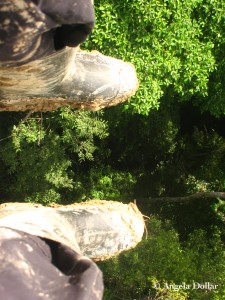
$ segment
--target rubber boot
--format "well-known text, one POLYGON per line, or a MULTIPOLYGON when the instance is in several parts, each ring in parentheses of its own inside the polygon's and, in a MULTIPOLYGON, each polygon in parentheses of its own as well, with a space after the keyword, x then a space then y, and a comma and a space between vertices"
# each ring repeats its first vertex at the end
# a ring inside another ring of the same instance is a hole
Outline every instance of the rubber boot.
POLYGON ((5 227, 22 231, 33 235, 52 240, 63 244, 69 247, 75 251, 94 260, 100 260, 114 256, 126 250, 133 248, 141 241, 144 231, 144 220, 142 214, 134 203, 126 204, 114 201, 93 200, 81 203, 76 203, 71 205, 51 207, 44 207, 40 205, 20 203, 4 204, 0 205, 0 227, 5 227))
POLYGON ((0 67, 0 111, 23 111, 27 110, 38 111, 45 111, 52 110, 64 105, 85 109, 96 110, 117 104, 126 100, 135 93, 138 87, 138 82, 135 70, 132 64, 125 62, 121 60, 106 56, 96 51, 90 52, 82 51, 77 48, 66 48, 51 55, 18 67, 0 67))

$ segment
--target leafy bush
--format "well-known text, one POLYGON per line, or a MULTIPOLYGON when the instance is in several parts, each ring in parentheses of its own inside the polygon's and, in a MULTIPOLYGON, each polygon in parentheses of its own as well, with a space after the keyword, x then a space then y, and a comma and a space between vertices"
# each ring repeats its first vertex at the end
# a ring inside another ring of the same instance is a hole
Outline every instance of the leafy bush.
POLYGON ((77 187, 74 181, 74 165, 77 161, 92 160, 94 153, 97 148, 95 138, 102 139, 107 136, 107 125, 101 118, 101 113, 93 113, 85 111, 78 111, 67 108, 63 108, 58 111, 46 114, 44 117, 37 115, 32 118, 22 120, 18 125, 14 125, 11 130, 11 138, 6 140, 0 151, 1 153, 1 159, 6 167, 6 171, 11 178, 11 185, 5 191, 16 201, 33 201, 45 204, 52 202, 59 202, 62 192, 66 190, 72 190, 77 187))
POLYGON ((224 279, 225 273, 223 246, 219 236, 215 234, 213 238, 209 241, 203 230, 197 230, 189 236, 188 240, 185 244, 181 244, 177 233, 167 221, 163 223, 158 219, 151 216, 147 226, 149 236, 140 243, 136 248, 107 261, 99 263, 100 266, 104 273, 106 289, 105 300, 128 299, 166 299, 170 300, 181 299, 193 299, 197 300, 202 299, 213 299, 217 300, 222 299, 225 295, 224 279), (203 283, 208 282, 219 285, 216 290, 201 289, 193 289, 193 282, 203 283), (183 285, 183 287, 178 287, 178 285, 183 285))
POLYGON ((90 186, 87 190, 89 190, 89 194, 91 198, 100 199, 112 199, 116 200, 121 199, 125 200, 127 199, 131 199, 134 186, 136 182, 136 177, 129 172, 125 172, 114 170, 109 166, 103 166, 97 169, 91 169, 89 176, 90 186))
POLYGON ((224 112, 224 106, 222 99, 224 92, 223 80, 224 76, 224 60, 220 60, 224 55, 224 17, 225 5, 222 1, 206 0, 176 1, 170 0, 166 1, 156 0, 152 1, 134 0, 129 1, 111 0, 95 0, 96 27, 85 47, 89 49, 97 49, 104 53, 132 62, 137 70, 140 86, 136 96, 132 98, 129 106, 137 113, 148 114, 151 109, 159 107, 161 97, 170 93, 178 100, 190 100, 193 95, 198 97, 195 102, 213 112, 224 112), (212 89, 210 87, 210 97, 207 99, 209 80, 212 74, 212 89), (215 95, 215 89, 218 96, 211 104, 211 96, 215 95), (213 82, 216 78, 215 85, 213 82))

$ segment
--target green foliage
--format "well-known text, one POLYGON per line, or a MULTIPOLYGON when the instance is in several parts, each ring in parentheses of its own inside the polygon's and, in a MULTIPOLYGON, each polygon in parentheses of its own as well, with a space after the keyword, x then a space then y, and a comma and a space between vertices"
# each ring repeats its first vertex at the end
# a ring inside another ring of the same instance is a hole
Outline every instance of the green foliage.
POLYGON ((70 198, 72 202, 77 201, 91 199, 95 199, 127 201, 133 198, 133 190, 136 183, 136 176, 130 172, 123 171, 114 169, 109 165, 98 164, 93 167, 82 169, 82 165, 80 165, 80 171, 74 177, 74 189, 70 198))
POLYGON ((95 141, 95 137, 98 137, 100 139, 104 139, 108 135, 107 130, 107 124, 101 118, 102 112, 91 113, 87 111, 74 111, 67 107, 60 110, 60 115, 56 119, 57 124, 61 129, 62 131, 60 136, 61 140, 68 150, 72 152, 77 153, 79 161, 89 160, 93 160, 93 154, 96 149, 95 141))
MULTIPOLYGON (((170 196, 191 194, 195 192, 224 190, 225 167, 224 163, 225 159, 224 137, 203 120, 203 125, 195 126, 193 122, 193 128, 186 130, 185 125, 186 120, 192 119, 192 115, 188 112, 182 118, 180 112, 182 105, 168 105, 165 98, 158 111, 151 111, 149 116, 133 115, 127 112, 121 112, 121 107, 116 107, 106 111, 105 118, 108 122, 109 126, 109 137, 106 141, 108 147, 111 151, 106 163, 110 163, 115 168, 124 171, 130 172, 136 179, 136 183, 133 189, 133 198, 161 196, 165 195, 170 196)), ((200 122, 201 115, 198 117, 200 122)))
POLYGON ((100 263, 100 266, 104 272, 105 278, 106 292, 105 299, 109 300, 120 299, 148 299, 147 296, 151 299, 167 299, 171 300, 180 299, 221 299, 225 296, 224 281, 225 271, 223 247, 222 243, 218 235, 215 235, 209 242, 204 231, 198 230, 189 236, 188 242, 184 245, 180 243, 178 234, 171 226, 168 222, 163 223, 156 218, 151 217, 147 227, 149 236, 145 239, 134 249, 119 256, 119 257, 100 263), (218 288, 214 290, 205 290, 193 289, 193 282, 203 283, 210 282, 214 284, 218 284, 218 288), (181 288, 177 285, 183 285, 181 288))
POLYGON ((192 135, 185 135, 180 139, 179 144, 177 148, 178 158, 180 163, 182 161, 185 166, 185 172, 189 175, 183 176, 184 183, 188 188, 188 192, 191 193, 203 191, 218 190, 224 190, 224 179, 225 177, 224 170, 225 165, 224 164, 225 153, 224 144, 224 138, 219 135, 215 130, 199 129, 196 126, 192 135))
POLYGON ((223 1, 206 0, 176 1, 171 0, 165 1, 158 0, 150 1, 135 0, 129 1, 109 0, 95 0, 96 27, 85 47, 91 49, 97 49, 106 54, 121 58, 132 62, 136 67, 140 84, 139 90, 129 104, 136 113, 148 114, 151 108, 158 108, 161 98, 166 91, 172 90, 173 95, 177 94, 179 100, 189 100, 193 96, 198 96, 196 103, 201 103, 202 108, 215 112, 224 112, 224 106, 222 100, 224 96, 224 59, 220 59, 224 56, 224 21, 225 5, 223 1), (210 87, 210 95, 207 99, 209 81, 212 76, 212 87, 210 87), (214 92, 213 103, 211 98, 214 92))
POLYGON ((219 198, 217 202, 212 204, 212 208, 217 215, 221 222, 225 223, 225 201, 224 201, 220 199, 219 198))
POLYGON ((35 203, 39 203, 43 205, 48 205, 52 203, 61 203, 61 198, 59 193, 54 189, 47 189, 47 188, 41 192, 35 192, 30 195, 32 196, 26 196, 25 201, 26 202, 35 203))
POLYGON ((105 122, 101 118, 101 113, 94 113, 83 111, 77 111, 66 108, 62 108, 61 110, 47 114, 43 117, 42 115, 22 120, 18 125, 14 125, 11 130, 11 138, 5 142, 1 149, 1 159, 7 168, 7 172, 11 177, 12 183, 8 188, 8 192, 14 200, 33 201, 45 204, 52 202, 59 202, 61 193, 66 190, 73 190, 76 186, 73 177, 73 165, 75 161, 93 160, 94 152, 97 148, 95 144, 95 138, 102 139, 107 135, 107 127, 105 122))
MULTIPOLYGON (((20 197, 26 200, 26 197, 36 193, 42 193, 50 188, 57 189, 64 187, 65 188, 72 188, 72 179, 70 179, 66 172, 71 163, 70 161, 65 158, 65 149, 61 147, 60 138, 51 131, 47 134, 42 136, 39 131, 33 131, 34 126, 30 126, 35 120, 28 121, 26 123, 13 128, 12 133, 12 138, 1 150, 3 162, 7 165, 9 174, 14 174, 14 182, 10 189, 12 194, 17 199, 20 197)), ((46 199, 40 202, 48 202, 46 199)))
POLYGON ((126 111, 121 113, 121 107, 112 108, 105 113, 105 118, 109 125, 109 146, 112 150, 111 155, 114 164, 118 164, 124 168, 130 170, 131 168, 141 170, 146 168, 151 170, 162 160, 172 155, 176 148, 176 139, 179 128, 178 118, 178 111, 173 107, 166 107, 166 105, 162 105, 158 111, 154 110, 150 112, 149 116, 138 115, 138 114, 133 115, 126 111))
POLYGON ((136 178, 129 172, 125 172, 114 170, 109 166, 103 166, 97 169, 91 169, 89 175, 88 174, 89 180, 89 186, 86 185, 86 191, 88 191, 91 198, 98 199, 111 199, 115 200, 122 199, 124 200, 132 198, 132 191, 134 186, 136 182, 136 178))
POLYGON ((225 93, 224 85, 225 71, 225 41, 224 37, 225 31, 225 24, 224 19, 225 5, 224 1, 207 0, 209 1, 203 1, 203 5, 196 8, 195 12, 195 17, 198 23, 201 24, 202 32, 203 33, 202 38, 206 41, 212 40, 214 46, 212 52, 215 60, 215 64, 216 68, 211 74, 209 79, 208 90, 208 97, 203 98, 201 97, 195 97, 193 101, 203 110, 208 110, 213 114, 217 116, 221 115, 225 113, 224 101, 225 93))

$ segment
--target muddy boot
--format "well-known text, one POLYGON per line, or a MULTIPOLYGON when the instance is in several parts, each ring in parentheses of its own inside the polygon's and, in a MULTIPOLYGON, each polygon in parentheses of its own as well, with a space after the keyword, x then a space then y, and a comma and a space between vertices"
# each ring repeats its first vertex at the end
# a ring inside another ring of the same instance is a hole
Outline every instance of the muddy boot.
POLYGON ((86 109, 95 110, 110 106, 115 105, 126 100, 135 93, 138 87, 138 82, 135 70, 132 64, 111 57, 105 56, 96 51, 90 52, 82 51, 77 48, 64 48, 64 49, 44 58, 16 67, 0 67, 0 111, 23 111, 27 110, 38 111, 49 111, 65 105, 69 105, 73 107, 86 109))
POLYGON ((77 252, 90 258, 96 260, 100 260, 111 257, 136 246, 141 241, 144 231, 144 220, 142 215, 134 203, 126 204, 114 201, 93 200, 81 203, 76 203, 71 205, 51 207, 44 207, 40 205, 32 204, 13 203, 0 205, 0 227, 5 227, 22 231, 33 235, 52 240, 65 245, 77 252))

